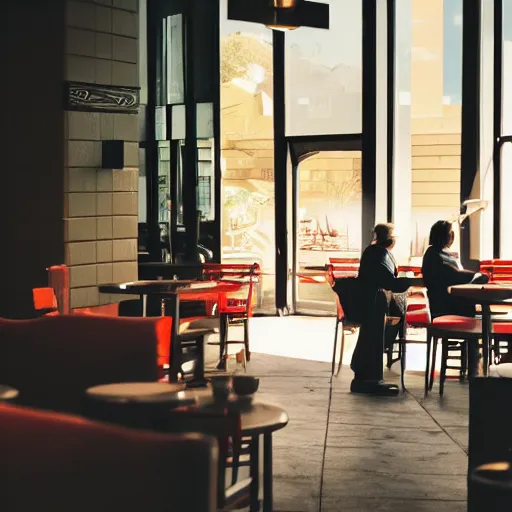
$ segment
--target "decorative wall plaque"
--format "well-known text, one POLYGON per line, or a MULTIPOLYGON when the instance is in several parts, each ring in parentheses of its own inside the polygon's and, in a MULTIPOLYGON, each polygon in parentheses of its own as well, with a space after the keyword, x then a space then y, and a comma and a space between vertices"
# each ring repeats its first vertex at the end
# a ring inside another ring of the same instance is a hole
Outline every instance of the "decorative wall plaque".
POLYGON ((74 82, 66 82, 65 87, 65 110, 72 110, 102 112, 119 113, 128 113, 137 114, 139 105, 139 87, 129 87, 113 86, 74 82))

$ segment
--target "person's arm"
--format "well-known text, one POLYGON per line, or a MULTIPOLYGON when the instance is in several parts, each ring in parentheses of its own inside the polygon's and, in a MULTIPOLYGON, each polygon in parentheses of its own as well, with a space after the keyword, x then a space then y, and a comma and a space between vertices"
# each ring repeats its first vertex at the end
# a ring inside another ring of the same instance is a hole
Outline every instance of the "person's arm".
POLYGON ((472 281, 476 274, 471 271, 463 269, 459 269, 447 262, 443 260, 439 256, 440 262, 440 277, 442 281, 447 283, 448 286, 467 284, 472 281))
POLYGON ((375 272, 376 282, 379 288, 397 293, 402 293, 408 290, 410 286, 410 280, 407 278, 397 278, 395 277, 393 265, 389 256, 386 254, 375 264, 375 272))

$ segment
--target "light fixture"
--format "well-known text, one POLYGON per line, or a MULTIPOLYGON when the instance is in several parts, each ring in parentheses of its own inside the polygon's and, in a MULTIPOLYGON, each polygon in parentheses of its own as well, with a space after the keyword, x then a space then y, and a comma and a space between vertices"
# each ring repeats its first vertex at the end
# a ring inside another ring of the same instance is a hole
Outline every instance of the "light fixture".
POLYGON ((279 8, 283 9, 294 8, 297 4, 297 0, 273 0, 273 4, 274 8, 279 9, 279 8))
POLYGON ((285 31, 293 30, 303 26, 305 27, 329 29, 329 4, 303 0, 228 0, 228 19, 262 24, 274 30, 285 31))
POLYGON ((463 202, 459 212, 449 219, 451 223, 452 222, 456 222, 460 225, 469 217, 478 211, 482 211, 486 209, 488 205, 488 201, 481 199, 471 199, 463 202))

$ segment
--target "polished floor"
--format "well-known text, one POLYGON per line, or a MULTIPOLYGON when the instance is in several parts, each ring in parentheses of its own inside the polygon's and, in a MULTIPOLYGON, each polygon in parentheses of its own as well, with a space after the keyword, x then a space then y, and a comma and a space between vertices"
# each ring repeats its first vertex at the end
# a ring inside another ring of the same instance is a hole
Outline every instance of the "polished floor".
MULTIPOLYGON (((274 436, 274 510, 283 512, 336 511, 458 512, 465 510, 467 458, 468 400, 468 385, 456 382, 447 383, 444 399, 440 399, 436 388, 427 399, 423 400, 422 375, 414 371, 407 374, 406 383, 410 390, 397 398, 378 398, 351 395, 348 391, 352 374, 346 365, 337 378, 331 379, 329 363, 332 351, 333 318, 284 317, 254 319, 251 328, 254 355, 249 367, 249 373, 262 377, 258 399, 280 405, 288 411, 290 424, 274 436)), ((424 348, 420 346, 410 354, 409 363, 413 370, 423 367, 424 348)), ((345 361, 349 361, 356 336, 348 336, 345 361)), ((389 381, 398 381, 398 374, 387 372, 386 377, 389 381)))

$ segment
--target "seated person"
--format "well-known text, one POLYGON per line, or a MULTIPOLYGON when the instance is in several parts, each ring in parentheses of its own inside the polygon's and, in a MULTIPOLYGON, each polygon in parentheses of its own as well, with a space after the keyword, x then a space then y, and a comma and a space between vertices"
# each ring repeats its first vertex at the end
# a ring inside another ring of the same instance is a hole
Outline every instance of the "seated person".
POLYGON ((364 250, 360 263, 358 280, 359 294, 359 305, 364 314, 356 347, 352 358, 351 367, 355 374, 351 387, 351 392, 393 396, 398 395, 398 386, 383 384, 383 354, 385 347, 392 345, 400 329, 402 321, 395 325, 385 325, 386 315, 397 316, 402 320, 405 314, 406 300, 404 296, 396 295, 405 293, 410 286, 410 280, 406 278, 398 278, 397 265, 391 252, 396 242, 393 224, 378 224, 374 230, 374 239, 371 245, 364 250))
POLYGON ((454 233, 451 222, 446 221, 438 221, 431 228, 428 248, 423 257, 422 272, 424 284, 427 290, 432 318, 446 315, 475 316, 475 304, 465 299, 452 296, 447 289, 451 286, 472 283, 484 283, 488 282, 488 277, 482 274, 464 270, 456 258, 448 252, 454 241, 454 233))

